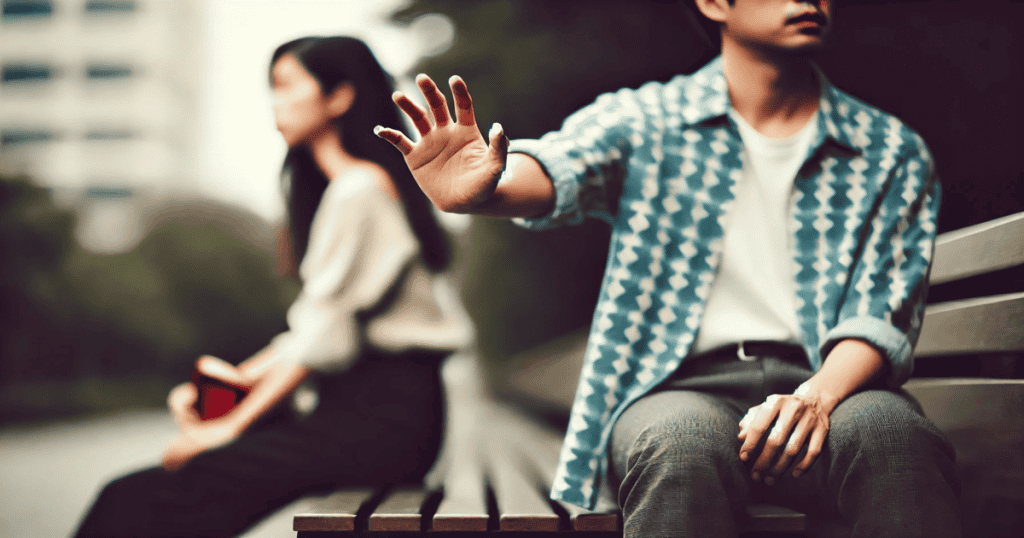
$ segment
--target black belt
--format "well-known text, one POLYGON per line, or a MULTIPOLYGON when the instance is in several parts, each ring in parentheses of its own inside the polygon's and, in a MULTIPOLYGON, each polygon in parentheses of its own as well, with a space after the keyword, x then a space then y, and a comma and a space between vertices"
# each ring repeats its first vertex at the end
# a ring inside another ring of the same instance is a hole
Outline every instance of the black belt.
POLYGON ((796 344, 771 341, 745 341, 716 348, 691 358, 688 360, 699 359, 703 360, 734 359, 749 361, 755 360, 760 357, 774 357, 805 364, 807 360, 803 347, 796 344))

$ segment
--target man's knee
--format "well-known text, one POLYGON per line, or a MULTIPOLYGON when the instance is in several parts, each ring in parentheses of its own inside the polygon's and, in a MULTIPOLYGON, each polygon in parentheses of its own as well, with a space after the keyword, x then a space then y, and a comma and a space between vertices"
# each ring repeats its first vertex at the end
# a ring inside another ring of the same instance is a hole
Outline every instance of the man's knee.
MULTIPOLYGON (((955 450, 941 431, 928 419, 921 414, 917 405, 908 397, 888 391, 865 391, 850 398, 834 412, 828 441, 833 463, 832 473, 845 476, 849 479, 865 474, 862 478, 877 487, 897 489, 926 480, 935 485, 944 484, 953 495, 957 495, 960 487, 955 464, 955 450)), ((860 480, 847 480, 850 485, 860 480)))
POLYGON ((952 457, 952 449, 942 433, 932 422, 921 414, 918 408, 908 397, 890 391, 874 390, 855 394, 842 403, 831 416, 830 443, 837 449, 842 451, 851 449, 889 454, 905 454, 909 451, 938 450, 952 457))
POLYGON ((669 402, 660 402, 657 395, 649 402, 642 402, 647 407, 626 415, 622 419, 631 423, 616 427, 613 442, 618 461, 616 468, 627 489, 639 482, 649 487, 683 487, 711 480, 720 481, 722 468, 736 468, 741 465, 738 455, 738 425, 729 414, 706 404, 698 399, 681 405, 679 394, 660 397, 675 405, 661 405, 669 402))

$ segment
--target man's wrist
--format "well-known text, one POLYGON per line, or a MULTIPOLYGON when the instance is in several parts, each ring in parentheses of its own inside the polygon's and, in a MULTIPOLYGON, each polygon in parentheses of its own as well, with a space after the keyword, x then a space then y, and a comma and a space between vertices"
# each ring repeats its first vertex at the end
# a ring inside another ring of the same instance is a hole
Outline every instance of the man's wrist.
POLYGON ((829 415, 838 405, 843 398, 827 387, 824 387, 813 378, 799 385, 793 395, 800 397, 816 402, 819 407, 829 415))

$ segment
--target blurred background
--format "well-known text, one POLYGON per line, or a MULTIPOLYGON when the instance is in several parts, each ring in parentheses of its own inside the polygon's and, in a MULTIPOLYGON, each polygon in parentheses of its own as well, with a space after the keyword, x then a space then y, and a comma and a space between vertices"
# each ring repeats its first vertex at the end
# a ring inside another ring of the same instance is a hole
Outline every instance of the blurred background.
MULTIPOLYGON (((284 313, 298 287, 275 272, 275 235, 283 214, 278 173, 285 148, 273 126, 266 72, 270 54, 279 43, 307 34, 345 34, 363 38, 406 90, 417 72, 425 72, 441 82, 457 72, 469 83, 483 129, 498 120, 512 138, 537 138, 601 93, 693 71, 716 54, 682 0, 0 0, 0 454, 0 505, 13 507, 0 516, 0 535, 60 535, 68 531, 101 479, 112 477, 112 468, 90 471, 73 460, 116 451, 123 470, 156 460, 171 430, 161 409, 169 387, 187 378, 193 360, 203 352, 240 362, 285 327, 284 313), (13 454, 43 465, 61 460, 81 485, 61 485, 78 506, 58 522, 26 500, 53 494, 13 454)), ((1024 81, 1024 4, 1010 0, 940 1, 845 0, 840 3, 830 44, 818 62, 836 86, 903 119, 929 142, 944 186, 940 233, 1024 210, 1021 159, 1024 81)), ((539 358, 578 354, 594 308, 610 231, 600 222, 549 232, 525 232, 504 221, 476 218, 450 222, 460 252, 456 272, 478 329, 478 352, 495 393, 531 399, 515 376, 539 358)), ((997 277, 932 291, 935 299, 1023 290, 1024 276, 1011 271, 997 277)), ((1024 377, 1019 356, 998 356, 974 363, 985 372, 962 372, 954 365, 929 365, 919 374, 1024 377)), ((565 412, 536 394, 572 391, 578 371, 568 368, 531 396, 550 414, 565 412)))

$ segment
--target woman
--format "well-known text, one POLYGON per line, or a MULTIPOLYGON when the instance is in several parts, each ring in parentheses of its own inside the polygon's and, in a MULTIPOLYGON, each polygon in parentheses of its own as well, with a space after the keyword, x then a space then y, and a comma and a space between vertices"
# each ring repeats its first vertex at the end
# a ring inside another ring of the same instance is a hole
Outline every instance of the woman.
POLYGON ((231 378, 251 389, 238 405, 220 418, 201 420, 195 410, 196 387, 189 383, 173 389, 168 401, 182 433, 166 451, 163 467, 140 471, 107 484, 79 530, 79 536, 231 536, 240 533, 267 514, 305 494, 355 486, 372 487, 420 479, 436 458, 443 430, 443 391, 439 376, 440 360, 471 339, 471 325, 440 274, 450 259, 445 236, 401 157, 371 134, 375 124, 399 125, 389 79, 364 43, 352 38, 302 38, 280 46, 272 56, 271 75, 276 123, 289 148, 283 168, 294 257, 299 263, 302 290, 288 312, 289 331, 274 338, 269 346, 235 368, 211 357, 200 358, 200 364, 219 366, 231 378), (305 395, 306 412, 289 411, 287 405, 299 392, 305 395), (315 399, 304 387, 316 385, 315 399))

